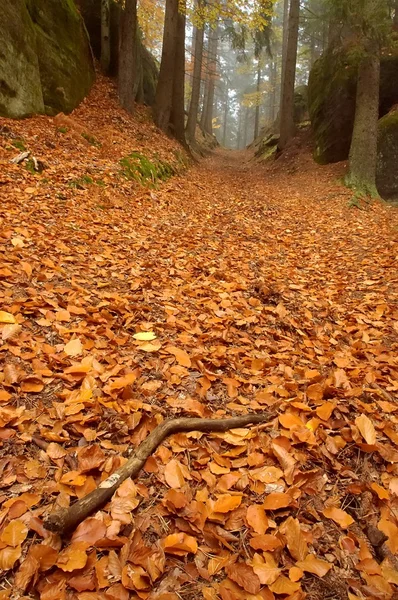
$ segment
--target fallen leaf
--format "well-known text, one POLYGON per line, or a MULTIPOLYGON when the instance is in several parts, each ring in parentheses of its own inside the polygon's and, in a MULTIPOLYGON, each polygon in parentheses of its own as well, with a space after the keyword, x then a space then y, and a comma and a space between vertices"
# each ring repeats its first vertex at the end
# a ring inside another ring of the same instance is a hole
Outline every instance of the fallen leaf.
POLYGON ((271 493, 266 497, 264 501, 263 506, 265 510, 277 510, 282 508, 286 508, 288 506, 292 503, 292 498, 289 493, 284 493, 274 492, 276 493, 271 493))
POLYGON ((191 360, 188 354, 183 350, 177 347, 173 346, 166 346, 165 351, 169 353, 174 355, 178 363, 182 366, 187 368, 191 367, 191 360))
POLYGON ((88 558, 86 551, 90 544, 91 543, 80 541, 75 541, 70 544, 67 548, 60 553, 56 564, 61 570, 67 572, 71 572, 78 569, 82 569, 86 565, 88 558))
POLYGON ((181 532, 181 533, 172 534, 168 536, 162 540, 162 545, 166 553, 175 555, 180 556, 184 556, 190 553, 196 554, 198 547, 197 541, 194 537, 181 532))
POLYGON ((308 554, 304 560, 297 562, 296 566, 300 568, 303 571, 311 573, 319 577, 324 577, 329 571, 333 566, 329 563, 316 557, 314 554, 308 554))
POLYGON ((10 313, 3 311, 0 310, 0 323, 16 324, 15 316, 10 313))
POLYGON ((253 504, 248 507, 246 515, 246 520, 249 525, 256 533, 261 535, 265 533, 268 528, 269 524, 265 511, 263 506, 253 504))
POLYGON ((177 489, 183 487, 185 483, 183 472, 181 465, 177 460, 173 459, 166 465, 164 473, 166 483, 172 488, 177 489))
POLYGON ((373 424, 371 420, 365 414, 361 414, 360 416, 355 419, 355 423, 359 430, 362 436, 365 440, 367 444, 372 445, 376 444, 376 432, 373 424))
POLYGON ((133 338, 140 341, 151 341, 155 340, 157 336, 154 332, 148 331, 144 331, 146 332, 138 332, 134 334, 133 333, 133 338))
POLYGON ((83 346, 80 340, 81 339, 76 338, 68 342, 64 347, 64 351, 68 356, 73 357, 80 355, 83 351, 83 346))
POLYGON ((326 507, 323 511, 324 516, 334 521, 338 524, 344 529, 348 528, 348 527, 354 523, 354 519, 345 511, 336 507, 326 507))
POLYGON ((0 540, 4 543, 10 546, 15 547, 21 545, 26 538, 28 533, 28 529, 23 522, 18 520, 15 520, 8 523, 1 533, 0 540))

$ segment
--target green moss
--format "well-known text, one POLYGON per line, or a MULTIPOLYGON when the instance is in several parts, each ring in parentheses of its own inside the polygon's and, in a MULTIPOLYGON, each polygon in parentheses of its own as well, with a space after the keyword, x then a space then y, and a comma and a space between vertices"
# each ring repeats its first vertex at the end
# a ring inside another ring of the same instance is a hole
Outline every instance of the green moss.
POLYGON ((68 183, 69 187, 76 189, 85 189, 86 186, 94 183, 94 181, 92 177, 88 175, 83 175, 82 177, 71 180, 68 183))
POLYGON ((90 135, 86 133, 81 133, 82 137, 91 145, 98 147, 101 147, 102 144, 93 136, 90 135))
POLYGON ((21 139, 15 139, 11 142, 14 147, 22 152, 26 151, 26 147, 23 140, 21 139))
POLYGON ((177 167, 167 162, 160 159, 156 156, 150 159, 138 152, 134 152, 120 160, 120 164, 122 168, 121 172, 123 176, 130 180, 134 180, 143 185, 151 187, 156 187, 156 184, 160 181, 165 181, 177 173, 177 167))

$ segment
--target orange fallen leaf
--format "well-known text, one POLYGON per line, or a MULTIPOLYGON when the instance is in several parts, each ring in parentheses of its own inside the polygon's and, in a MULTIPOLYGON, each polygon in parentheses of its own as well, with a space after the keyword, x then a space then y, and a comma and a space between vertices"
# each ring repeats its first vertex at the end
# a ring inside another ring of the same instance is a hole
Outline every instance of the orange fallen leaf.
POLYGON ((362 436, 365 440, 367 444, 372 445, 376 444, 376 432, 373 424, 371 420, 365 414, 361 414, 360 416, 355 419, 355 423, 359 430, 362 436))
POLYGON ((236 495, 225 494, 218 497, 213 506, 213 511, 216 513, 227 513, 235 509, 240 506, 242 500, 242 496, 236 495))
POLYGON ((68 342, 64 347, 64 351, 68 356, 73 357, 80 355, 83 351, 83 346, 81 340, 77 338, 68 342))
POLYGON ((264 507, 260 505, 253 504, 248 507, 246 515, 246 520, 249 525, 256 533, 261 535, 265 533, 269 526, 268 519, 265 512, 264 507))
POLYGON ((0 540, 4 543, 10 546, 15 547, 20 545, 26 538, 28 533, 28 529, 23 522, 18 520, 15 520, 8 523, 1 533, 0 540))
POLYGON ((304 560, 297 562, 296 566, 300 568, 303 571, 311 573, 320 577, 324 577, 329 571, 332 567, 332 565, 326 561, 322 560, 318 558, 313 554, 308 554, 304 560))
POLYGON ((82 569, 86 565, 88 558, 86 551, 90 544, 89 542, 78 541, 74 542, 61 552, 58 558, 56 565, 62 570, 66 572, 71 572, 78 569, 82 569))
POLYGON ((16 322, 14 315, 5 311, 1 311, 0 309, 0 323, 2 323, 15 324, 16 322))
POLYGON ((11 547, 13 546, 7 546, 7 547, 0 549, 0 570, 4 571, 9 570, 13 568, 16 562, 22 555, 22 550, 21 546, 11 547))
POLYGON ((345 511, 336 507, 326 507, 323 511, 324 516, 334 521, 338 524, 344 529, 348 528, 352 524, 354 523, 354 519, 345 511))
POLYGON ((292 557, 297 561, 304 560, 308 553, 308 546, 300 526, 299 520, 292 517, 288 517, 288 519, 284 522, 280 528, 281 533, 286 537, 287 542, 287 546, 292 557))
POLYGON ((283 493, 276 492, 268 494, 264 501, 263 506, 265 510, 277 510, 281 508, 284 508, 288 506, 292 503, 292 497, 287 493, 283 493))
POLYGON ((86 542, 91 544, 89 545, 93 545, 101 539, 105 537, 107 528, 104 522, 98 519, 94 518, 88 518, 78 525, 78 526, 74 532, 71 541, 74 542, 86 542))
POLYGON ((182 366, 187 368, 191 367, 191 360, 188 354, 183 350, 177 347, 173 346, 166 346, 165 351, 169 353, 174 355, 178 363, 182 366))
POLYGON ((178 460, 173 459, 166 465, 164 473, 166 483, 172 488, 177 489, 183 487, 185 483, 185 480, 181 466, 178 460))
POLYGON ((172 534, 168 536, 162 540, 162 545, 166 553, 173 554, 178 556, 182 556, 186 555, 190 553, 196 554, 198 547, 197 541, 194 537, 181 532, 180 533, 172 534))

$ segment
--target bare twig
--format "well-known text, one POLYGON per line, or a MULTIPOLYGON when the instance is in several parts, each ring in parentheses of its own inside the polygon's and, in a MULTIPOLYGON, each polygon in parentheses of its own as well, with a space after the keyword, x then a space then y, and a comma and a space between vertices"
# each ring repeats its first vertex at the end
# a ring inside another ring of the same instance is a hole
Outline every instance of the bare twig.
POLYGON ((207 432, 226 431, 230 429, 241 427, 251 424, 259 424, 269 421, 273 416, 268 413, 262 413, 222 419, 180 418, 166 420, 155 428, 151 433, 138 447, 134 454, 126 463, 100 484, 98 488, 90 493, 67 509, 63 509, 49 515, 44 524, 47 529, 62 535, 73 529, 93 512, 104 506, 124 480, 137 475, 145 463, 147 459, 168 436, 180 432, 198 431, 207 432))

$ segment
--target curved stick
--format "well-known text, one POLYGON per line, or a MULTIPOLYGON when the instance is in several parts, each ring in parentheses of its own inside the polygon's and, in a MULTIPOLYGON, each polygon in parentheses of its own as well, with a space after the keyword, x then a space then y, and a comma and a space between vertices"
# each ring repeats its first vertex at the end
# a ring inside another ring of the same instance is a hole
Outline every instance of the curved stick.
POLYGON ((137 475, 145 463, 147 459, 168 436, 176 433, 193 431, 210 432, 225 431, 251 424, 257 424, 269 421, 273 416, 267 413, 262 413, 222 419, 182 418, 166 420, 155 428, 150 434, 138 447, 135 453, 130 457, 128 461, 105 480, 101 482, 98 488, 94 490, 67 509, 62 509, 49 515, 44 524, 45 528, 62 535, 73 529, 93 512, 104 506, 124 480, 137 475))

